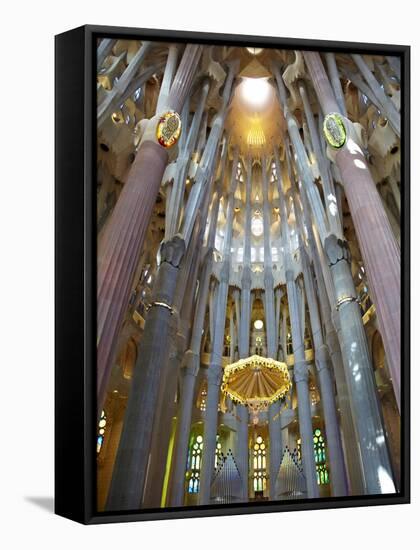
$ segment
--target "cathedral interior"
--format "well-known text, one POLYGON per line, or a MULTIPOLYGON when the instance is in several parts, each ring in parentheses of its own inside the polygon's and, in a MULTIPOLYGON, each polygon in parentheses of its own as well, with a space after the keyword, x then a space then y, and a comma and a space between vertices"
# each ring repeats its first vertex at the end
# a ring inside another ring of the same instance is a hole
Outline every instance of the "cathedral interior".
POLYGON ((400 65, 398 57, 239 46, 207 45, 102 38, 97 45, 97 223, 98 255, 97 365, 98 409, 96 442, 98 511, 108 511, 398 493, 400 484, 400 296, 400 65))

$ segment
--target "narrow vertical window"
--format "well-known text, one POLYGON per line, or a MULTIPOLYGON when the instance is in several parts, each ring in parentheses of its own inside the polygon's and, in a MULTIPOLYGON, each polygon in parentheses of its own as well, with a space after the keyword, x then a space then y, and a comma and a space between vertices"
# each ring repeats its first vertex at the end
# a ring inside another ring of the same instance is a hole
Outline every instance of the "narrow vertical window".
POLYGON ((254 467, 253 480, 253 486, 255 494, 262 494, 266 487, 266 447, 263 438, 259 435, 256 439, 253 450, 253 463, 254 467))
POLYGON ((315 429, 314 434, 314 449, 316 466, 317 476, 317 481, 319 485, 329 484, 329 475, 326 463, 325 441, 320 429, 315 429))
POLYGON ((202 435, 196 435, 193 439, 190 449, 189 464, 189 472, 188 493, 198 493, 199 489, 200 473, 202 457, 203 445, 203 439, 202 435))
MULTIPOLYGON (((317 481, 318 485, 324 485, 329 484, 329 474, 326 462, 326 452, 325 441, 321 431, 319 428, 314 430, 313 437, 314 453, 316 468, 317 481)), ((301 460, 301 439, 299 438, 297 442, 297 446, 298 456, 301 460)))
POLYGON ((106 411, 102 410, 100 419, 98 425, 97 445, 96 449, 98 454, 100 453, 103 445, 106 428, 107 421, 107 417, 105 412, 106 411))

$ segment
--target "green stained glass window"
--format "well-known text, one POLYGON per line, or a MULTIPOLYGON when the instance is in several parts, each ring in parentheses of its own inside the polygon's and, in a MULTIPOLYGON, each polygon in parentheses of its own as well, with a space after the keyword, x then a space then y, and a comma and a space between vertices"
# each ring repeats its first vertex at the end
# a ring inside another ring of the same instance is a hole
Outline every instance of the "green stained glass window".
MULTIPOLYGON (((329 483, 329 474, 328 469, 326 463, 326 449, 325 442, 324 438, 320 429, 315 429, 313 435, 314 453, 316 468, 317 481, 318 485, 324 485, 329 483)), ((297 449, 299 458, 301 459, 301 439, 299 438, 297 442, 297 449)))

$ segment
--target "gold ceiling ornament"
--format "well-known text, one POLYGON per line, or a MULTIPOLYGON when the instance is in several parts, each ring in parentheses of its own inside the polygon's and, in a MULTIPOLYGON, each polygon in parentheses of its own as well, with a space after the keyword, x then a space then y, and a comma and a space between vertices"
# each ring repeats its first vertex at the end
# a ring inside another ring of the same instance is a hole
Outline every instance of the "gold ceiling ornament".
POLYGON ((346 129, 342 117, 339 113, 330 113, 325 116, 323 124, 323 129, 324 135, 326 140, 330 146, 336 149, 341 148, 345 144, 346 140, 346 129))
POLYGON ((292 385, 288 369, 286 364, 270 358, 262 357, 258 355, 254 355, 231 364, 227 365, 224 370, 223 380, 221 388, 223 393, 229 396, 232 400, 248 407, 252 413, 254 418, 254 423, 258 423, 258 412, 267 409, 270 404, 285 397, 292 385))
POLYGON ((156 130, 156 136, 159 143, 162 147, 169 148, 176 144, 180 136, 182 127, 181 119, 178 113, 174 111, 168 111, 160 117, 156 130))

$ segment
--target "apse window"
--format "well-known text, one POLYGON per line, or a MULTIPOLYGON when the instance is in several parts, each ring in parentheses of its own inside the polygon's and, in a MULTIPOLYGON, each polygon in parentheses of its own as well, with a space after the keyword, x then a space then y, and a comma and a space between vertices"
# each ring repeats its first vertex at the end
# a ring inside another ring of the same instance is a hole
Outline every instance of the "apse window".
POLYGON ((273 90, 267 78, 251 78, 245 77, 240 86, 241 94, 244 101, 250 107, 256 110, 260 110, 267 106, 271 97, 272 90, 273 90))
POLYGON ((258 215, 254 215, 251 221, 251 230, 254 236, 259 237, 263 234, 263 222, 262 218, 258 215))

